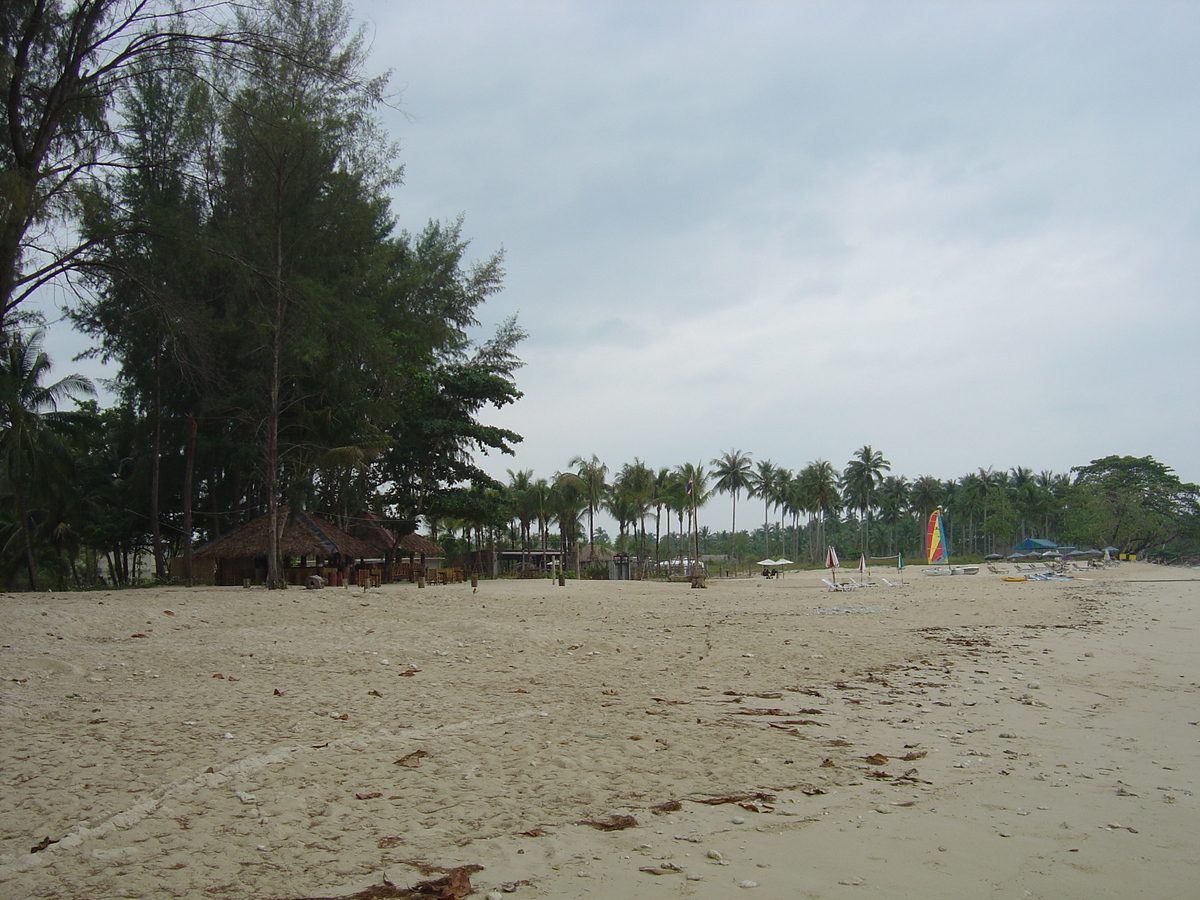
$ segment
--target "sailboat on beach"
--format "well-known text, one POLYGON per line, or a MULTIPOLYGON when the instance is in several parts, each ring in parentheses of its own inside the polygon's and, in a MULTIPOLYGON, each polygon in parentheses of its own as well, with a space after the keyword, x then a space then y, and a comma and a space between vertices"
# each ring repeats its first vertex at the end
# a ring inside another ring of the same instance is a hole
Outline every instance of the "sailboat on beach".
POLYGON ((934 510, 929 519, 926 532, 929 564, 943 563, 948 565, 940 565, 934 568, 925 570, 925 575, 949 575, 978 574, 980 567, 975 565, 949 566, 948 547, 940 508, 934 510))

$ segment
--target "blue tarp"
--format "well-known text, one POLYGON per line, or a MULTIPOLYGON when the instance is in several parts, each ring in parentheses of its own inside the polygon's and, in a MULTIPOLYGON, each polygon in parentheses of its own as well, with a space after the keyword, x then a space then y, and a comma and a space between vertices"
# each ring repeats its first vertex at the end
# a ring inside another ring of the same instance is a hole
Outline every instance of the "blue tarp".
POLYGON ((1058 545, 1054 542, 1046 540, 1029 538, 1014 548, 1014 552, 1022 552, 1041 551, 1057 549, 1058 545))

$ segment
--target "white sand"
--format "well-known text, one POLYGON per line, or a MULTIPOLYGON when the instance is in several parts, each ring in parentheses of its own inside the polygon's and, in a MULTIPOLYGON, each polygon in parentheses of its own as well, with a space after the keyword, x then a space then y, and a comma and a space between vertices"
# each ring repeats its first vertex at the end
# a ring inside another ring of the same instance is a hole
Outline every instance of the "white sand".
POLYGON ((360 590, 165 589, 61 595, 0 595, 3 761, 0 797, 0 898, 286 898, 346 895, 388 879, 403 887, 429 876, 417 867, 485 866, 470 878, 478 896, 509 886, 514 897, 729 897, 743 888, 758 898, 1188 897, 1197 896, 1200 768, 1197 572, 1125 563, 1073 582, 1005 583, 992 574, 931 579, 906 569, 908 587, 828 593, 817 572, 714 582, 704 591, 681 584, 508 582, 360 590), (638 826, 608 833, 581 823, 632 814, 638 826), (698 801, 749 796, 744 806, 698 801))

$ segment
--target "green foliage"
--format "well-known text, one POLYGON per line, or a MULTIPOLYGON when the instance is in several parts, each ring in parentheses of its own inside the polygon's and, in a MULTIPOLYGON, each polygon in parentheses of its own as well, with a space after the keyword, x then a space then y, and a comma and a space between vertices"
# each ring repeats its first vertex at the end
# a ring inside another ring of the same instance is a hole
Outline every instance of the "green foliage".
POLYGON ((1072 469, 1075 478, 1067 497, 1068 527, 1073 537, 1099 547, 1113 545, 1126 552, 1141 553, 1166 546, 1186 534, 1194 533, 1200 491, 1195 484, 1183 483, 1170 468, 1149 457, 1109 456, 1072 469))

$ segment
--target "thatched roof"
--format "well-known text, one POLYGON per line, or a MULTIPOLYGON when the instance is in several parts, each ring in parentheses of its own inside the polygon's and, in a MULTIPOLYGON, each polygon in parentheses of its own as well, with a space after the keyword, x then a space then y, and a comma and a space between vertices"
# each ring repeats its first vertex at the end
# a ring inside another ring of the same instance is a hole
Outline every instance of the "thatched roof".
POLYGON ((397 545, 400 550, 410 553, 431 556, 443 556, 444 550, 426 538, 414 533, 402 537, 397 545))
POLYGON ((580 561, 610 562, 614 556, 613 552, 610 548, 600 545, 596 545, 584 543, 579 545, 577 549, 578 557, 580 561))
POLYGON ((396 541, 394 533, 385 528, 374 513, 366 512, 361 519, 350 526, 351 534, 374 548, 378 556, 392 551, 393 547, 402 552, 430 556, 443 556, 442 549, 427 539, 414 533, 405 536, 396 541))
MULTIPOLYGON (((330 557, 336 555, 354 558, 371 557, 378 555, 370 545, 309 513, 297 512, 290 518, 286 510, 280 510, 280 518, 283 528, 280 540, 280 551, 285 556, 313 556, 330 557)), ((249 558, 267 556, 269 546, 267 517, 263 515, 198 549, 195 554, 196 558, 249 558)))

